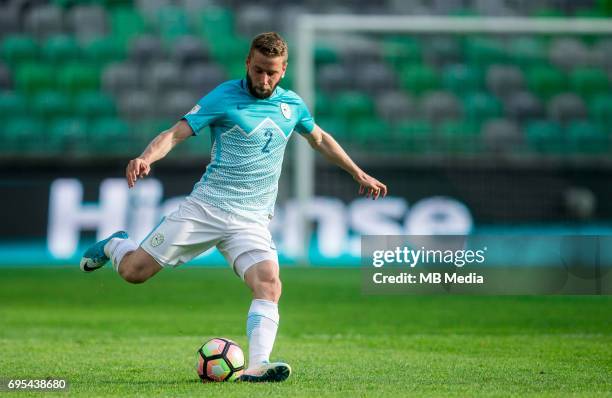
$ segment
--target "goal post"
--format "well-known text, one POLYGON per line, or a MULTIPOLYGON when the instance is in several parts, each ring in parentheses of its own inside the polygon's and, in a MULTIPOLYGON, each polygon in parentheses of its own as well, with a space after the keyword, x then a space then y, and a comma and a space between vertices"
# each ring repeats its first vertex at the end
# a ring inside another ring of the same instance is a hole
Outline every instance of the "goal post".
MULTIPOLYGON (((444 34, 467 35, 471 34, 548 35, 601 35, 612 34, 612 21, 605 19, 581 18, 541 18, 519 17, 462 17, 416 16, 362 15, 327 15, 304 14, 297 19, 295 34, 297 47, 295 60, 296 64, 295 74, 296 90, 308 106, 316 119, 315 88, 315 47, 317 34, 324 33, 417 34, 444 34)), ((311 235, 305 219, 305 205, 315 194, 315 157, 305 140, 294 140, 295 145, 293 190, 302 211, 298 228, 302 229, 304 240, 304 250, 301 259, 307 259, 307 237, 311 235)))

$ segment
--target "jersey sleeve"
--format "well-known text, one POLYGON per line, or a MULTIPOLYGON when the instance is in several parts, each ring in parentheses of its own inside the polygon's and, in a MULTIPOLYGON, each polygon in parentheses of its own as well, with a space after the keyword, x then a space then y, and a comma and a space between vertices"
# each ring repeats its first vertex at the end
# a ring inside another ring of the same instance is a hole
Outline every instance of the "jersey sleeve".
POLYGON ((183 118, 190 126, 195 136, 205 127, 212 124, 223 116, 225 112, 225 98, 223 85, 221 85, 200 99, 198 102, 183 118))
POLYGON ((298 109, 298 120, 294 130, 301 134, 309 134, 313 131, 315 124, 314 120, 308 108, 302 99, 300 98, 298 109))

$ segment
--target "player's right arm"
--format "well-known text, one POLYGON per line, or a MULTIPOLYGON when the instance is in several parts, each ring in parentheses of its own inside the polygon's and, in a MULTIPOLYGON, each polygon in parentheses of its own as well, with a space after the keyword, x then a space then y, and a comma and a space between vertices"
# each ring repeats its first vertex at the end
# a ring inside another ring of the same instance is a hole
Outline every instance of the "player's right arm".
POLYGON ((185 120, 181 120, 169 129, 162 132, 152 140, 140 156, 130 161, 126 169, 126 177, 129 188, 134 186, 138 178, 142 178, 148 175, 152 164, 157 161, 163 158, 178 144, 193 135, 192 129, 185 120))

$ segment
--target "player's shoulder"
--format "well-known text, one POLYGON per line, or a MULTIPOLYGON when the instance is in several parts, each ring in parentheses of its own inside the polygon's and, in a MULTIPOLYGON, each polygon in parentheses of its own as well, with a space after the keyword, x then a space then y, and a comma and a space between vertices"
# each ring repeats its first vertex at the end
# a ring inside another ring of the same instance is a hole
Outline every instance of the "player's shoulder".
POLYGON ((298 94, 291 90, 285 89, 279 87, 280 92, 278 97, 280 101, 290 104, 296 105, 300 105, 300 106, 304 105, 304 101, 303 100, 298 94))
POLYGON ((204 94, 201 98, 200 102, 207 103, 216 103, 218 106, 222 101, 225 102, 229 100, 239 92, 240 88, 240 80, 230 80, 223 82, 218 85, 210 91, 204 94))

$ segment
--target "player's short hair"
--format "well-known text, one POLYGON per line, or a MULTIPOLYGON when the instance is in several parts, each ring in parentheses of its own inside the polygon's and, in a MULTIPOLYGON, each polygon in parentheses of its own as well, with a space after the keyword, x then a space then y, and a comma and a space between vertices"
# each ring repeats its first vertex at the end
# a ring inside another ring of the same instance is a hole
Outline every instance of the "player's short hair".
POLYGON ((280 56, 284 57, 284 62, 287 62, 288 56, 288 46, 285 40, 276 32, 266 32, 258 35, 252 40, 249 52, 249 58, 254 50, 256 50, 267 57, 275 57, 280 56))

